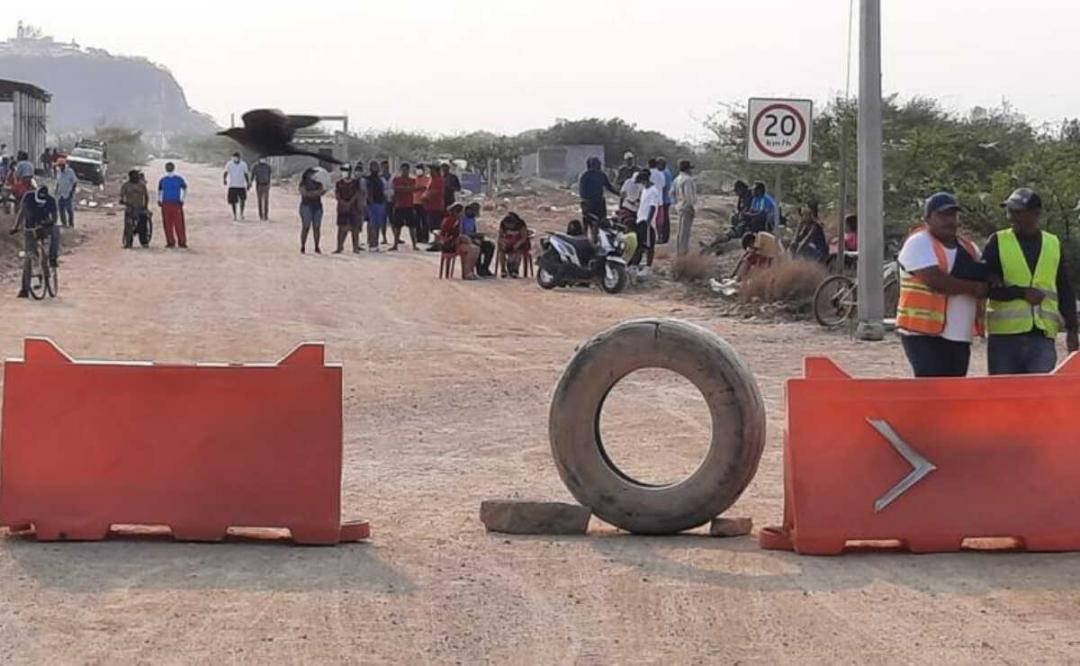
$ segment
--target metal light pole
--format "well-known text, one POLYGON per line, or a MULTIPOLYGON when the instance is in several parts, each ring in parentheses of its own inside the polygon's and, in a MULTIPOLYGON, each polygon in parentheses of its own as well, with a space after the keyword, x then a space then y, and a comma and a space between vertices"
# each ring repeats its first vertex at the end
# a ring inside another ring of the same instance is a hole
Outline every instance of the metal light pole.
POLYGON ((881 35, 880 0, 860 0, 860 32, 858 135, 858 224, 859 246, 858 275, 858 322, 855 335, 862 340, 880 340, 884 339, 883 248, 883 181, 882 150, 881 35))

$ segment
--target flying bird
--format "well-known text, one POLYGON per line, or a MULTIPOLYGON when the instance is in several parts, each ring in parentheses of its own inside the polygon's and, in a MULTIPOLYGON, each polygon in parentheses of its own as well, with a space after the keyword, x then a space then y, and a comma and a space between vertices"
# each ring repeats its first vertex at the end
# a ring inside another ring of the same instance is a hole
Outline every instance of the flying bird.
POLYGON ((297 115, 288 115, 277 109, 257 109, 246 112, 242 117, 244 127, 235 127, 219 132, 218 135, 226 136, 262 157, 295 155, 313 157, 322 161, 341 165, 341 161, 331 156, 304 150, 291 143, 297 130, 317 124, 320 120, 319 116, 297 115))

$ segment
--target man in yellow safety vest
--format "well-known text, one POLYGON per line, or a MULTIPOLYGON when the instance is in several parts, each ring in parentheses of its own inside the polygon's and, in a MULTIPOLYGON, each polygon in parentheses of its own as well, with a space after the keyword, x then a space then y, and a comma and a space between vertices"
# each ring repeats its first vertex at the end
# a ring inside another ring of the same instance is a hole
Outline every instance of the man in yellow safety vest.
POLYGON ((1042 210, 1041 197, 1029 188, 1019 188, 1002 204, 1012 227, 993 234, 983 252, 992 282, 987 319, 989 371, 991 375, 1046 373, 1053 370, 1057 361, 1055 337, 1063 327, 1066 331, 1067 349, 1071 352, 1079 350, 1076 302, 1059 239, 1054 235, 1041 230, 1039 223, 1042 210))

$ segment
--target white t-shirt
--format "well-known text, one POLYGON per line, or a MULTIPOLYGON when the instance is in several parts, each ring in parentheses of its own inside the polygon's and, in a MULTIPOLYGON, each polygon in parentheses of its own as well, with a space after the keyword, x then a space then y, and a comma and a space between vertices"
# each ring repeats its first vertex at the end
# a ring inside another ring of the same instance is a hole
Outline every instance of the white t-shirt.
MULTIPOLYGON (((654 207, 659 210, 662 204, 662 190, 654 185, 652 185, 641 194, 637 217, 637 222, 641 222, 650 221, 649 215, 650 209, 654 207)), ((656 215, 655 211, 651 222, 655 222, 656 215)))
POLYGON ((637 212, 640 199, 643 189, 642 185, 637 182, 632 178, 625 181, 621 189, 621 193, 623 196, 623 201, 622 206, 628 210, 637 212))
POLYGON ((650 170, 650 180, 652 185, 658 188, 661 193, 661 198, 664 189, 666 186, 666 178, 664 172, 658 169, 654 168, 650 170))
POLYGON ((227 184, 227 188, 247 188, 247 178, 249 171, 247 163, 242 160, 238 162, 231 160, 226 164, 227 184))
MULTIPOLYGON (((941 335, 944 339, 960 342, 971 342, 978 308, 976 299, 969 295, 949 295, 947 302, 945 329, 941 335)), ((928 231, 921 231, 911 236, 905 241, 898 258, 902 272, 901 277, 908 277, 913 273, 927 268, 939 266, 934 246, 934 242, 928 231)), ((957 248, 946 248, 947 271, 951 272, 956 260, 957 248)), ((907 335, 918 335, 920 334, 901 329, 900 332, 907 335)), ((980 260, 979 249, 975 248, 976 255, 973 259, 980 260)))

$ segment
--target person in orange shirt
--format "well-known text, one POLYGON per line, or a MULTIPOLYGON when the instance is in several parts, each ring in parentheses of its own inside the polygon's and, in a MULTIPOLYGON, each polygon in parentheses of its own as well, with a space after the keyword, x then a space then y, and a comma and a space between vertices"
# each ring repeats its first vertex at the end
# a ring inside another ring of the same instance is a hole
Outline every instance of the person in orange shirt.
POLYGON ((424 206, 428 230, 433 231, 440 228, 440 224, 446 214, 445 189, 446 182, 442 175, 441 168, 437 165, 429 166, 430 174, 429 181, 422 198, 424 206))
POLYGON ((459 259, 462 263, 463 279, 468 280, 477 280, 476 267, 480 252, 480 248, 463 232, 462 223, 462 214, 465 207, 460 203, 453 203, 442 220, 439 233, 439 245, 443 254, 457 254, 459 259))
POLYGON ((415 241, 427 243, 430 242, 430 232, 437 229, 429 229, 426 214, 424 203, 424 196, 430 183, 430 176, 426 173, 424 165, 417 163, 413 195, 413 202, 415 214, 416 232, 415 241))

